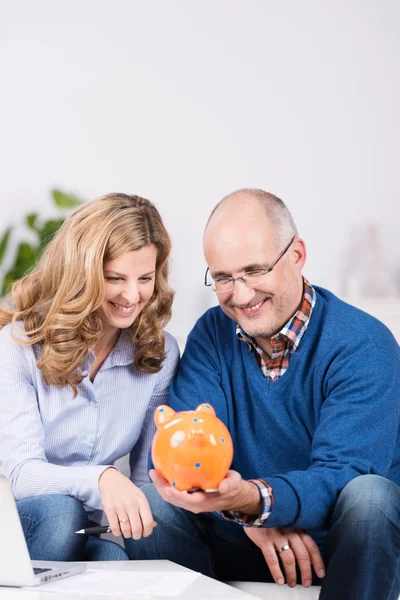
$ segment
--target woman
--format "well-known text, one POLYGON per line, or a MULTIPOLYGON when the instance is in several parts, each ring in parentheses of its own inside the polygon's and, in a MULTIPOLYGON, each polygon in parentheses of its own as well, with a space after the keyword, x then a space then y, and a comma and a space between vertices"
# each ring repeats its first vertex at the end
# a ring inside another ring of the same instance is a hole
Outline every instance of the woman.
POLYGON ((90 522, 99 523, 104 509, 113 534, 136 539, 151 534, 154 525, 147 499, 138 487, 148 480, 147 459, 154 431, 153 414, 155 407, 166 402, 168 389, 179 359, 178 346, 173 337, 162 330, 170 317, 173 294, 168 285, 168 264, 170 240, 157 210, 149 200, 123 194, 110 194, 80 207, 68 218, 45 250, 36 268, 12 286, 12 309, 0 309, 0 469, 10 480, 32 559, 57 560, 110 560, 127 559, 124 549, 115 543, 92 536, 76 535, 75 531, 88 527, 90 522), (112 466, 116 460, 130 452, 131 480, 112 466))

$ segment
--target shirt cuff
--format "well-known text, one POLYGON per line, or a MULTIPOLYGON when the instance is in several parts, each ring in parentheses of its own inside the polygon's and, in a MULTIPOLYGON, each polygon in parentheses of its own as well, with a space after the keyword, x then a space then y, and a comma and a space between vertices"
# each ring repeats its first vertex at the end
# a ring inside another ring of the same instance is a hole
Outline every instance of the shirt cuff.
POLYGON ((263 509, 261 515, 254 519, 252 515, 246 515, 237 511, 219 511, 220 516, 227 520, 229 520, 245 527, 262 527, 271 514, 274 502, 273 492, 271 486, 262 479, 248 480, 258 487, 263 503, 263 509))

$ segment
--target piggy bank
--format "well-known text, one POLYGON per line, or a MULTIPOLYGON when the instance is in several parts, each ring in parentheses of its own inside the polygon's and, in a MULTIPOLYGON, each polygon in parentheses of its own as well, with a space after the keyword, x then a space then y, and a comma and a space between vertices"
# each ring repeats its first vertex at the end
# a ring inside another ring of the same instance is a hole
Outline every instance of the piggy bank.
POLYGON ((193 411, 175 412, 171 407, 164 405, 159 406, 155 411, 154 418, 157 428, 152 445, 152 459, 155 468, 171 485, 182 491, 194 488, 199 488, 205 491, 217 491, 218 485, 226 474, 231 464, 233 456, 233 446, 231 437, 228 430, 221 420, 216 417, 215 412, 210 404, 205 403, 200 405, 193 411))

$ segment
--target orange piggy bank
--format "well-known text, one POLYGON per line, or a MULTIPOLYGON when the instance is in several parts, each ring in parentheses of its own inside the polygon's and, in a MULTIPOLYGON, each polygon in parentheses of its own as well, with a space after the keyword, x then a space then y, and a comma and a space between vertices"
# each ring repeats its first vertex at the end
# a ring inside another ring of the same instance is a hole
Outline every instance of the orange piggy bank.
POLYGON ((215 412, 210 404, 205 403, 198 406, 195 411, 184 411, 176 413, 171 407, 164 405, 159 406, 155 411, 154 417, 157 428, 152 445, 152 456, 154 467, 171 485, 182 491, 194 488, 199 488, 205 491, 216 491, 220 482, 226 474, 231 464, 233 456, 233 446, 231 437, 228 430, 221 420, 216 417, 215 412))

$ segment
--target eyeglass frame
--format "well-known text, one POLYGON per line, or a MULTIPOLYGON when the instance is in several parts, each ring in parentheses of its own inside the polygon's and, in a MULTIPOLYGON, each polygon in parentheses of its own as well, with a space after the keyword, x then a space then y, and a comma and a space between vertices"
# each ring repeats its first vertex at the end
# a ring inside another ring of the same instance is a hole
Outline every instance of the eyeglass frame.
MULTIPOLYGON (((278 257, 263 274, 263 276, 268 274, 273 271, 273 270, 289 249, 293 243, 296 238, 294 235, 289 243, 278 257)), ((229 277, 232 281, 232 288, 227 289, 218 291, 212 288, 215 293, 226 293, 234 290, 235 285, 235 281, 240 280, 242 284, 248 287, 253 287, 244 282, 243 278, 245 274, 237 277, 229 277)), ((212 287, 213 283, 207 283, 207 277, 209 272, 209 268, 208 266, 205 273, 204 282, 205 287, 212 287)), ((255 285, 259 285, 265 282, 263 281, 255 285)), ((213 279, 211 275, 209 276, 213 279)))

